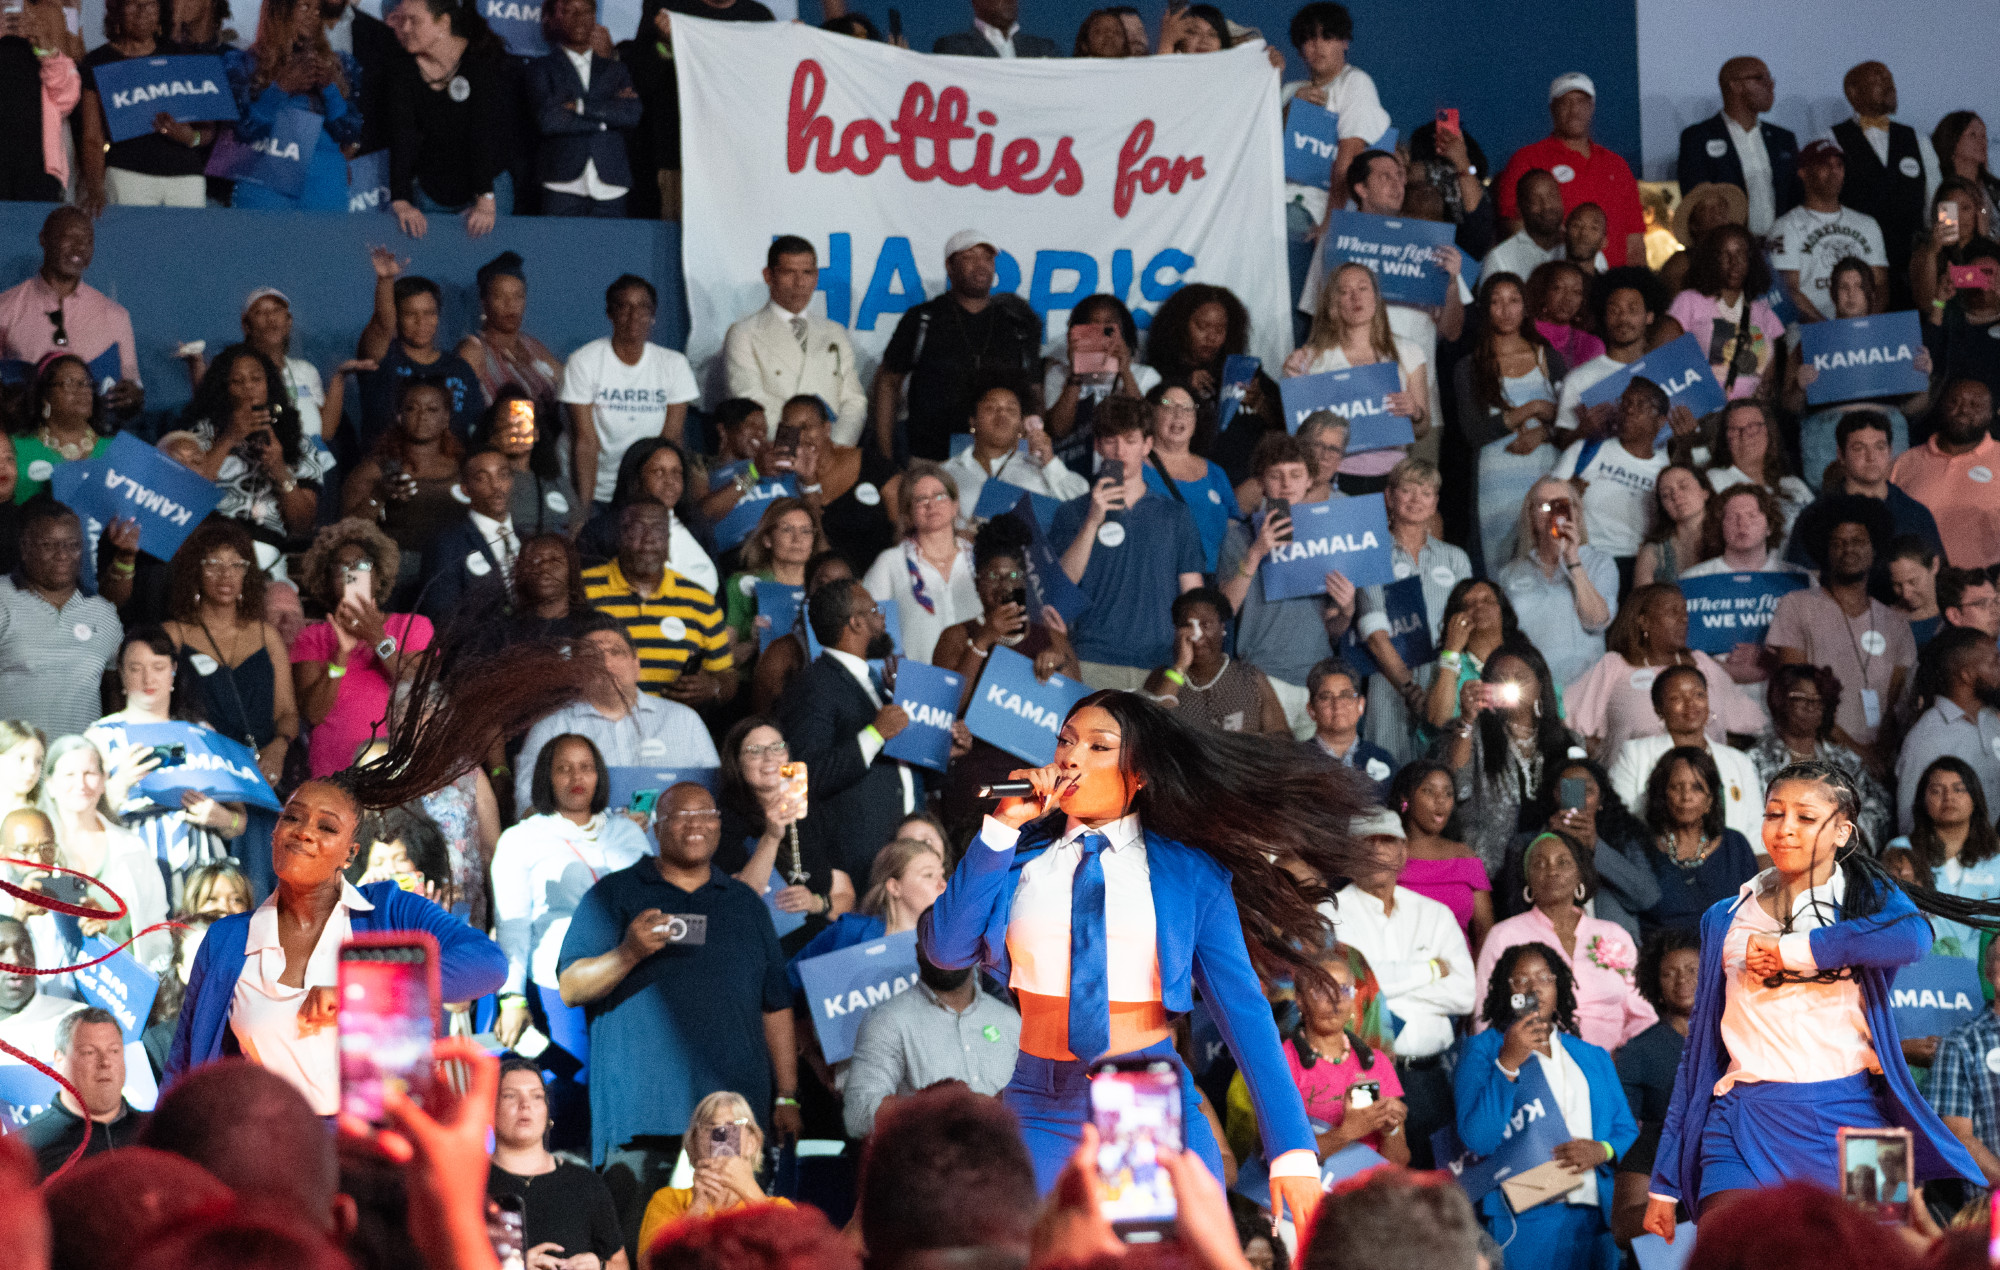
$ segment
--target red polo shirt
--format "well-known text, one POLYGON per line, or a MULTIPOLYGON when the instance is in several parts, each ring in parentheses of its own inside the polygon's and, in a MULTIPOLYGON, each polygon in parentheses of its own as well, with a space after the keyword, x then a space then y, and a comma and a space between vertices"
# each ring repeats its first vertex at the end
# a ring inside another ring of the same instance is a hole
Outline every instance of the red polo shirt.
POLYGON ((1596 203, 1607 216, 1607 236, 1603 251, 1612 267, 1626 264, 1627 235, 1643 235, 1644 225, 1636 180, 1626 162, 1611 149, 1593 142, 1587 158, 1556 137, 1550 136, 1516 150, 1493 187, 1502 219, 1518 218, 1514 186, 1524 173, 1537 169, 1549 171, 1559 182, 1565 214, 1584 203, 1596 203))

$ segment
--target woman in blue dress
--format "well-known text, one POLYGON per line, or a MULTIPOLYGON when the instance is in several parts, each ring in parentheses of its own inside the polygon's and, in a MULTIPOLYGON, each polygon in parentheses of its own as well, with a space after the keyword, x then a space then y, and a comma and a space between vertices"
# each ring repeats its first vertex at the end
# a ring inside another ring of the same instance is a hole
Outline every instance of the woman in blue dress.
POLYGON ((1977 1166, 1918 1090, 1906 1065, 1889 998, 1895 970, 1927 955, 1934 941, 1926 913, 1989 927, 2000 925, 2000 904, 1962 899, 1890 877, 1877 862, 1857 825, 1861 799, 1848 772, 1811 759, 1779 770, 1767 790, 1762 838, 1772 866, 1704 914, 1695 1004, 1653 1172, 1644 1228, 1672 1241, 1679 1202, 1693 1214, 1721 1195, 1804 1179, 1836 1193, 1842 1183, 1835 1132, 1840 1127, 1900 1127, 1912 1133, 1915 1181, 1959 1176, 1972 1186, 1984 1185, 1977 1166))
POLYGON ((248 50, 225 52, 224 60, 240 117, 235 126, 235 138, 246 146, 261 142, 280 147, 292 138, 279 127, 302 111, 322 118, 309 153, 299 155, 306 168, 302 186, 293 194, 256 180, 238 179, 231 201, 234 208, 347 212, 349 198, 346 147, 359 141, 363 120, 354 96, 359 70, 351 54, 334 52, 327 41, 318 5, 307 0, 264 0, 254 45, 248 50))
POLYGON ((1198 436, 1197 403, 1185 388, 1158 385, 1145 396, 1150 405, 1148 431, 1154 446, 1143 476, 1149 493, 1184 503, 1194 521, 1204 552, 1204 572, 1212 577, 1216 573, 1218 553, 1231 521, 1242 516, 1234 490, 1222 468, 1204 456, 1212 438, 1198 436))

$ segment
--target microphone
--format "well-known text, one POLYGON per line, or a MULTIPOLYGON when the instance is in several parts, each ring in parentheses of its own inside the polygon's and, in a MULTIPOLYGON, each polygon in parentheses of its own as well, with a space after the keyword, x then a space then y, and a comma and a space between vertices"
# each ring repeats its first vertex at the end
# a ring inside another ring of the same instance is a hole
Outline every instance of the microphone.
POLYGON ((1035 791, 1032 782, 1024 780, 1011 780, 978 786, 977 797, 981 800, 1031 796, 1035 791))

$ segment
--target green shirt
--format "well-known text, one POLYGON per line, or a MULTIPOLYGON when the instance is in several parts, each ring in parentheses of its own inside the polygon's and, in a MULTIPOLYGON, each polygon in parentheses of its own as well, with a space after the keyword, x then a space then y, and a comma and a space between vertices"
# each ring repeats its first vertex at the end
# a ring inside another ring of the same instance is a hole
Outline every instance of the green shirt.
MULTIPOLYGON (((17 504, 24 503, 47 488, 56 466, 66 461, 60 454, 49 447, 35 433, 12 437, 18 471, 13 501, 17 504)), ((97 437, 89 458, 99 458, 111 442, 109 437, 97 437)))

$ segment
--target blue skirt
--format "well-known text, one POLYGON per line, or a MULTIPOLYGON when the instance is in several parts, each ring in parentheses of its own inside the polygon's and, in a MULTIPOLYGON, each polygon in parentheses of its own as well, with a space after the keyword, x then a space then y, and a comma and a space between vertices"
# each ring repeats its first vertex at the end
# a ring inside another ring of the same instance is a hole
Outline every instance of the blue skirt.
POLYGON ((1894 1125, 1882 1106, 1887 1095, 1878 1089, 1880 1078, 1865 1072, 1831 1081, 1801 1083, 1747 1082, 1735 1085, 1712 1105, 1701 1138, 1700 1198, 1726 1190, 1770 1188, 1791 1181, 1808 1181, 1838 1194, 1841 1185, 1836 1132, 1841 1127, 1883 1128, 1894 1125))
POLYGON ((1489 1232, 1501 1246, 1507 1266, 1544 1270, 1617 1270, 1621 1255, 1605 1222, 1601 1207, 1552 1202, 1516 1214, 1506 1210, 1489 1219, 1489 1232))
MULTIPOLYGON (((1023 1052, 1018 1056, 1016 1070, 1001 1098, 1016 1115, 1035 1168, 1038 1191, 1047 1196, 1080 1141, 1082 1126, 1089 1120, 1089 1065, 1075 1060, 1052 1060, 1023 1052)), ((1167 1058, 1179 1069, 1183 1103, 1183 1134, 1185 1148, 1198 1154, 1215 1178, 1223 1178, 1220 1150, 1199 1105, 1199 1095, 1193 1077, 1177 1055, 1170 1038, 1136 1052, 1114 1058, 1167 1058)))

